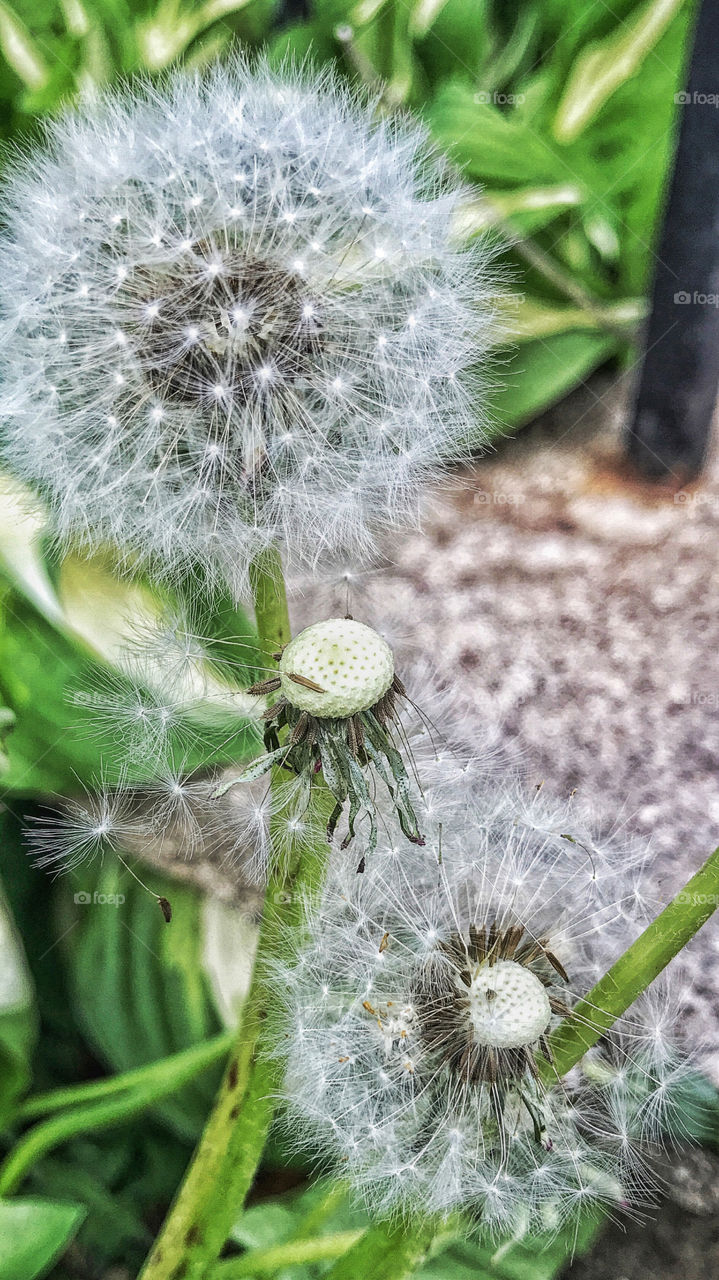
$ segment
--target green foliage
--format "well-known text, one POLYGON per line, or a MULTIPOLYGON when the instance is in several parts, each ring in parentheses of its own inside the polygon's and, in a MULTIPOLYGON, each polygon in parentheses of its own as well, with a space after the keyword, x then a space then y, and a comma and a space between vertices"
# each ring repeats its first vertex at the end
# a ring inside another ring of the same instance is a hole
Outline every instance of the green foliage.
POLYGON ((603 1214, 594 1213, 585 1215, 576 1222, 544 1237, 533 1237, 531 1241, 509 1244, 494 1250, 467 1243, 454 1243, 422 1268, 420 1274, 424 1280, 491 1280, 495 1277, 501 1280, 555 1280, 573 1257, 580 1257, 590 1249, 604 1224, 603 1214))
MULTIPOLYGON (((233 1280, 234 1276, 271 1274, 267 1266, 278 1246, 285 1246, 286 1261, 271 1272, 281 1280, 317 1280, 332 1267, 331 1259, 289 1262, 294 1247, 299 1260, 307 1240, 316 1242, 316 1255, 322 1253, 320 1242, 324 1240, 330 1249, 336 1241, 338 1259, 347 1256, 344 1265, 337 1262, 335 1270, 342 1275, 341 1266, 353 1267, 350 1240, 356 1233, 356 1253, 369 1274, 378 1275, 371 1258, 371 1224, 364 1214, 352 1206, 341 1186, 320 1183, 300 1192, 265 1201, 246 1210, 233 1231, 232 1240, 247 1250, 241 1271, 235 1264, 220 1264, 212 1280, 233 1280)), ((483 1246, 471 1238, 471 1227, 465 1222, 450 1224, 434 1243, 430 1257, 415 1273, 424 1280, 555 1280, 572 1256, 581 1256, 591 1247, 603 1222, 601 1215, 589 1212, 577 1222, 527 1243, 507 1243, 496 1248, 483 1246)), ((380 1232, 375 1244, 377 1266, 381 1261, 384 1241, 380 1232)))
MULTIPOLYGON (((0 1127, 9 1148, 19 1131, 19 1110, 33 1074, 35 1093, 56 1087, 162 1059, 179 1049, 205 1043, 220 1025, 201 962, 200 897, 192 891, 147 874, 154 890, 171 897, 174 913, 173 927, 166 926, 154 900, 116 865, 90 869, 78 878, 61 878, 52 885, 28 864, 21 842, 21 823, 9 813, 0 815, 0 846, 10 905, 24 939, 37 990, 37 1009, 27 980, 28 1002, 0 1011, 0 1127), (125 896, 122 904, 92 900, 96 894, 125 896), (44 1028, 40 1043, 34 1042, 38 1012, 44 1028), (90 896, 91 902, 74 902, 76 892, 90 896)), ((39 1198, 75 1202, 76 1249, 94 1263, 130 1263, 138 1268, 152 1238, 146 1215, 153 1204, 167 1205, 199 1134, 219 1076, 219 1064, 165 1097, 138 1118, 130 1115, 113 1129, 82 1134, 45 1155, 30 1171, 29 1187, 39 1198)), ((15 1230, 27 1249, 42 1237, 39 1213, 18 1218, 15 1230)), ((12 963, 25 964, 18 947, 11 951, 4 934, 0 942, 4 976, 12 963)), ((64 1247, 59 1226, 55 1251, 48 1250, 48 1260, 64 1247)), ((4 1223, 0 1212, 0 1243, 4 1223)))
POLYGON ((30 1062, 37 1030, 33 987, 22 945, 0 883, 0 955, 2 966, 2 976, 0 980, 0 1128, 12 1113, 14 1105, 28 1087, 30 1080, 30 1062))
POLYGON ((26 1200, 0 1201, 0 1274, 4 1280, 33 1280, 45 1274, 53 1262, 73 1238, 85 1214, 84 1207, 68 1203, 28 1199, 26 1200))
MULTIPOLYGON (((59 910, 58 933, 66 933, 66 961, 71 998, 87 1040, 100 1059, 121 1073, 211 1038, 221 1027, 208 987, 202 963, 201 897, 193 890, 143 871, 143 880, 153 892, 170 898, 174 916, 168 928, 154 898, 139 886, 117 862, 109 860, 104 866, 58 882, 56 891, 59 910), (90 900, 77 902, 78 895, 90 900)), ((209 1072, 157 1106, 157 1113, 180 1137, 192 1142, 199 1132, 218 1083, 220 1072, 209 1072)))
POLYGON ((528 324, 553 326, 546 359, 539 348, 547 339, 541 334, 533 352, 500 352, 499 378, 505 383, 507 353, 511 356, 509 383, 495 401, 497 430, 515 428, 558 399, 607 359, 630 357, 651 276, 654 243, 673 142, 676 92, 680 87, 692 4, 675 0, 623 0, 610 9, 580 0, 563 3, 529 0, 505 6, 496 0, 414 0, 413 4, 349 0, 315 0, 311 19, 274 39, 275 53, 313 48, 317 57, 334 59, 351 76, 372 84, 386 83, 386 106, 407 105, 423 114, 438 142, 486 192, 492 225, 516 304, 507 323, 509 341, 528 324), (568 202, 544 207, 544 216, 527 216, 534 202, 541 207, 547 188, 570 188, 568 202))
POLYGON ((569 331, 523 345, 511 353, 501 372, 501 385, 491 394, 491 405, 495 420, 508 429, 523 425, 587 377, 591 371, 612 355, 615 349, 615 341, 610 337, 596 333, 569 331))
MULTIPOLYGON (((98 780, 100 771, 108 784, 123 776, 135 782, 144 779, 143 764, 113 726, 98 715, 97 700, 104 692, 121 701, 131 697, 133 683, 65 623, 62 617, 52 619, 0 573, 0 701, 0 739, 2 743, 3 783, 6 791, 23 794, 71 793, 98 780)), ((245 720, 225 714, 209 716, 191 710, 175 732, 175 747, 187 764, 242 760, 253 748, 256 736, 245 720)), ((221 601, 212 616, 198 621, 210 625, 223 662, 232 661, 234 678, 248 684, 257 662, 254 639, 244 614, 221 601)), ((99 591, 91 592, 91 608, 107 610, 110 600, 99 591)))

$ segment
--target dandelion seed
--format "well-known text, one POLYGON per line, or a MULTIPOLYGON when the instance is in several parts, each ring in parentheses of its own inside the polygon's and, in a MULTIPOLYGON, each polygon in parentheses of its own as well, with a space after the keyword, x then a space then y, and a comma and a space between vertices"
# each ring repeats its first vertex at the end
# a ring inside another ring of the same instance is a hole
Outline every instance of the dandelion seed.
POLYGON ((29 832, 30 851, 37 866, 55 872, 69 872, 98 858, 109 852, 117 853, 131 836, 137 826, 128 797, 121 786, 112 789, 100 786, 94 791, 88 791, 84 800, 75 799, 65 802, 61 811, 41 815, 29 832))

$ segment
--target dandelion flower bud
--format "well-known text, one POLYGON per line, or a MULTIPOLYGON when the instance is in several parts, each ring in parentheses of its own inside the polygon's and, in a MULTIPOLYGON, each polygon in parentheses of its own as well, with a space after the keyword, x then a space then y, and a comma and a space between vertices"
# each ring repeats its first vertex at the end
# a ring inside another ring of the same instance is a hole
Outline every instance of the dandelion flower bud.
POLYGON ((661 1135, 687 1069, 667 1038, 678 1001, 655 991, 640 1000, 564 1080, 552 1075, 551 1034, 645 924, 635 854, 618 843, 589 841, 573 807, 547 804, 539 793, 521 803, 516 786, 468 771, 441 803, 441 816, 425 825, 426 848, 397 847, 384 837, 361 878, 343 858, 334 859, 320 904, 308 905, 308 934, 304 941, 288 935, 287 955, 274 963, 275 989, 287 994, 270 1040, 284 1064, 290 1138, 334 1160, 372 1209, 383 1214, 470 1211, 491 1237, 549 1231, 594 1204, 644 1204, 652 1181, 642 1154, 661 1135))
POLYGON ((389 644, 369 626, 349 618, 332 619, 309 626, 287 644, 279 663, 279 669, 282 694, 292 706, 318 718, 348 718, 371 707, 388 693, 394 678, 394 660, 389 644))
POLYGON ((478 1046, 492 1047, 498 1050, 524 1048, 539 1041, 549 1028, 553 1011, 543 981, 530 968, 515 960, 496 960, 492 964, 492 957, 476 955, 468 972, 469 984, 467 994, 473 1039, 478 1046))
POLYGON ((422 843, 407 771, 402 755, 393 744, 392 729, 397 722, 397 701, 405 696, 405 688, 395 672, 393 653, 385 640, 373 629, 346 616, 310 625, 291 640, 279 657, 279 673, 252 686, 249 692, 262 696, 279 692, 279 699, 264 712, 266 754, 255 761, 239 777, 224 785, 219 795, 237 783, 250 782, 278 764, 294 773, 307 802, 312 781, 320 772, 336 803, 328 824, 328 836, 331 840, 345 807, 349 803, 348 829, 343 848, 354 838, 357 820, 365 815, 369 822, 367 853, 374 849, 377 839, 376 808, 366 776, 367 768, 373 768, 388 790, 404 834, 411 842, 422 843))
POLYGON ((7 229, 0 254, 1 368, 4 461, 48 498, 59 537, 93 548, 110 541, 133 563, 149 560, 169 573, 189 561, 237 593, 247 590, 247 565, 270 541, 279 540, 289 561, 312 563, 322 554, 371 552, 377 531, 416 516, 418 493, 444 460, 458 457, 481 436, 473 371, 483 356, 489 311, 482 248, 457 248, 450 231, 462 189, 449 178, 420 125, 382 121, 327 73, 248 66, 239 58, 200 77, 179 70, 158 85, 110 92, 47 125, 47 146, 30 160, 18 160, 6 185, 3 214, 7 229))

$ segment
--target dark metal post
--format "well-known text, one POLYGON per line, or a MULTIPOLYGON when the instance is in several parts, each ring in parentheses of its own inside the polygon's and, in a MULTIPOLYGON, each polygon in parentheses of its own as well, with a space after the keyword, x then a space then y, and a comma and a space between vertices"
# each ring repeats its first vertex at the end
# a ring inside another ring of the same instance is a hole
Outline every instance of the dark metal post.
POLYGON ((698 12, 686 92, 677 95, 681 120, 674 170, 660 243, 645 350, 634 413, 627 436, 628 455, 645 474, 660 476, 673 471, 681 481, 699 471, 705 458, 719 387, 719 0, 702 0, 698 12))
POLYGON ((306 20, 310 15, 310 9, 309 0, 281 0, 275 18, 275 27, 281 27, 290 22, 301 20, 306 20))

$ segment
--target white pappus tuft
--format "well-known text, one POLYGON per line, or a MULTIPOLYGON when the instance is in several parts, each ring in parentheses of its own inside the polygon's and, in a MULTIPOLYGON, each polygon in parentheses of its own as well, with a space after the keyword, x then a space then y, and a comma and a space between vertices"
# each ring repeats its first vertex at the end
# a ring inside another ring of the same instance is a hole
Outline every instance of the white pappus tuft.
POLYGON ((516 787, 469 771, 439 803, 438 823, 426 825, 427 847, 381 843, 360 877, 351 862, 335 858, 321 902, 310 911, 306 941, 287 936, 287 958, 274 963, 273 977, 284 1007, 272 1034, 273 1052, 286 1063, 285 1087, 291 1139, 338 1166, 371 1208, 379 1214, 469 1211, 492 1238, 552 1230, 591 1204, 637 1207, 651 1198, 652 1179, 643 1156, 664 1131, 686 1069, 669 1036, 677 1003, 656 990, 639 1001, 564 1080, 541 1075, 550 1035, 645 924, 635 890, 637 857, 618 842, 591 840, 572 808, 547 807, 540 793, 520 805, 516 787))
POLYGON ((46 148, 16 161, 6 184, 0 282, 3 457, 14 472, 42 493, 52 509, 58 538, 92 548, 109 541, 130 564, 149 560, 169 573, 189 562, 239 595, 247 589, 247 565, 270 541, 279 540, 290 563, 313 563, 327 552, 370 553, 377 531, 416 517, 420 490, 444 460, 459 458, 480 435, 475 372, 486 350, 490 312, 485 248, 455 243, 450 228, 463 191, 431 149, 423 127, 405 120, 380 120, 327 72, 248 65, 240 57, 201 76, 177 71, 160 84, 109 93, 47 125, 46 148))
POLYGON ((84 798, 73 798, 65 802, 62 811, 40 815, 28 834, 29 847, 37 866, 58 874, 72 871, 99 858, 101 862, 106 852, 118 853, 140 829, 129 794, 122 785, 109 788, 99 782, 95 790, 87 791, 84 798))

